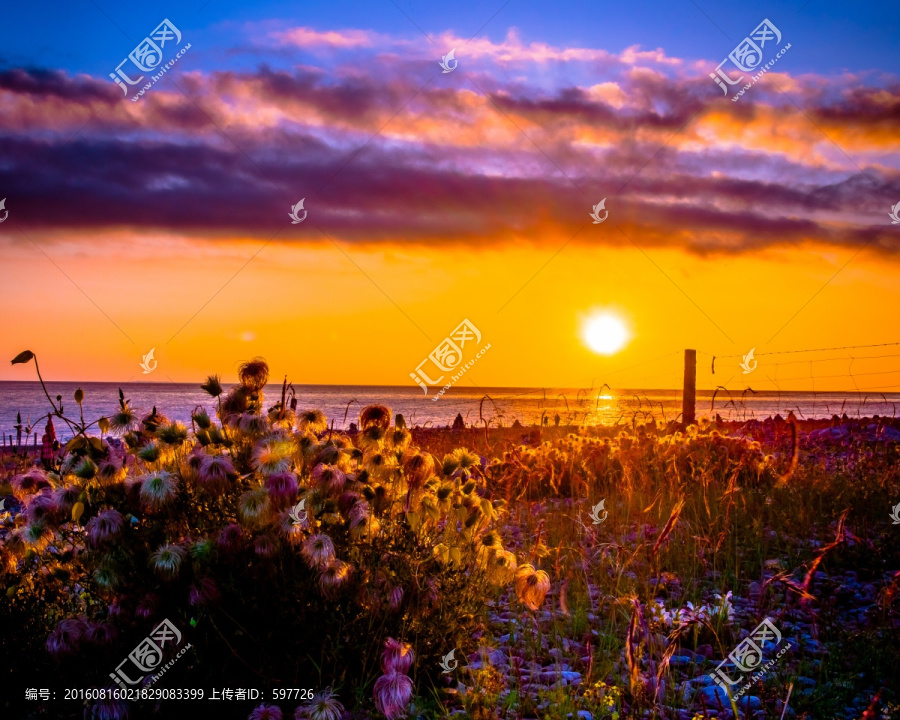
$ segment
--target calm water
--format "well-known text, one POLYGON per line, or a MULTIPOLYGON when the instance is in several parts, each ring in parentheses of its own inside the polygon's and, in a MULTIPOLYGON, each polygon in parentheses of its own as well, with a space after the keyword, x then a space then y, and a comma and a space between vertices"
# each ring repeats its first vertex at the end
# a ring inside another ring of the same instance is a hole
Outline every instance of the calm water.
MULTIPOLYGON (((569 388, 488 388, 475 390, 453 387, 436 403, 414 386, 353 386, 295 385, 299 409, 317 408, 325 412, 336 428, 345 428, 357 420, 361 406, 379 402, 404 415, 409 425, 447 426, 459 412, 468 424, 480 424, 480 418, 508 426, 517 419, 524 425, 539 424, 545 415, 552 425, 558 412, 562 424, 601 424, 630 423, 636 412, 652 410, 656 418, 674 419, 681 411, 681 392, 672 390, 581 390, 569 388)), ((719 393, 712 407, 712 393, 698 391, 697 416, 709 416, 718 412, 725 420, 760 419, 793 410, 799 418, 826 417, 844 412, 851 416, 879 414, 893 416, 900 405, 900 393, 867 396, 854 393, 761 393, 730 396, 719 393)), ((129 383, 121 387, 139 413, 149 413, 154 406, 166 416, 189 424, 191 411, 199 404, 214 414, 215 402, 195 384, 129 383)), ((36 422, 50 408, 38 382, 0 382, 0 429, 7 436, 15 433, 16 413, 21 412, 23 423, 36 422)), ((50 382, 48 386, 51 396, 62 395, 65 415, 78 417, 78 407, 72 398, 77 386, 84 390, 84 415, 89 420, 114 413, 118 406, 118 383, 50 382)), ((280 386, 270 385, 265 395, 266 408, 280 399, 280 386)), ((68 437, 64 423, 55 423, 60 438, 68 437)))

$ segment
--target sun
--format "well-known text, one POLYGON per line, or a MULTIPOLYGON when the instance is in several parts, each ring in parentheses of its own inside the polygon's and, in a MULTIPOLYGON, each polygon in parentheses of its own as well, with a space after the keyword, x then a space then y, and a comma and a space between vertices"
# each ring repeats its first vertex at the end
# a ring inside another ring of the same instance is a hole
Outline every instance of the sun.
POLYGON ((631 337, 624 321, 618 316, 609 312, 602 312, 592 316, 583 324, 583 337, 585 342, 594 352, 604 355, 610 355, 614 354, 623 348, 631 337))

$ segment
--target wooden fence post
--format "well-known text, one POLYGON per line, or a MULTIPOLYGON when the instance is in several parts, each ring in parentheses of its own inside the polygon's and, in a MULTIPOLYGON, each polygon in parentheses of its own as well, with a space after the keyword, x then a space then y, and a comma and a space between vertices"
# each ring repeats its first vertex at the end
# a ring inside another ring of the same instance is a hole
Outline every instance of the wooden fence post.
POLYGON ((685 349, 684 358, 683 393, 682 418, 683 426, 687 426, 696 422, 695 410, 696 392, 696 350, 692 349, 685 349))

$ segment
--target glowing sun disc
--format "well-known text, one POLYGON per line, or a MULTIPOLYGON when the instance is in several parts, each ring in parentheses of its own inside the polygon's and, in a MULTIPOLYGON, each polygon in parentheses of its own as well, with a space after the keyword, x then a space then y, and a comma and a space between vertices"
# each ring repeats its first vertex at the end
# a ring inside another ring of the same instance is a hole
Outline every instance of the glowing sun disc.
POLYGON ((629 339, 629 332, 624 322, 618 316, 608 313, 604 313, 591 317, 585 324, 583 330, 583 336, 586 343, 594 352, 604 355, 611 355, 623 348, 629 339))

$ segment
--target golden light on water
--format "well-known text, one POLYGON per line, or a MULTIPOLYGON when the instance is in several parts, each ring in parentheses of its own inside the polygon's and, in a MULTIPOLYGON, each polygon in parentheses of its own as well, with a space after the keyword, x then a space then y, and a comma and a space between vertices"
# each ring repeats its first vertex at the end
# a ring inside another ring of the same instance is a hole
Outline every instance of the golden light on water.
POLYGON ((630 339, 630 333, 624 321, 618 315, 605 311, 590 316, 584 324, 582 332, 584 341, 594 352, 604 355, 612 355, 622 349, 630 339))

